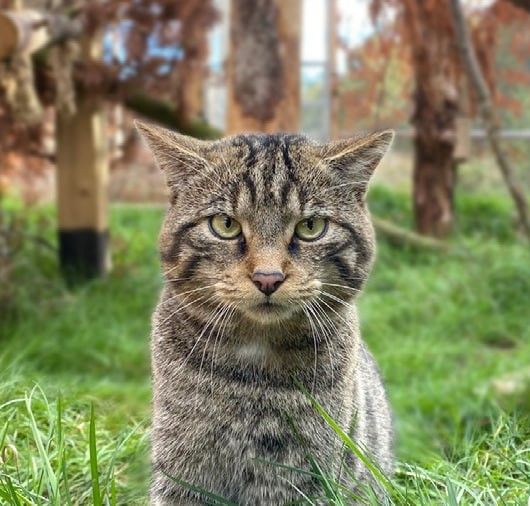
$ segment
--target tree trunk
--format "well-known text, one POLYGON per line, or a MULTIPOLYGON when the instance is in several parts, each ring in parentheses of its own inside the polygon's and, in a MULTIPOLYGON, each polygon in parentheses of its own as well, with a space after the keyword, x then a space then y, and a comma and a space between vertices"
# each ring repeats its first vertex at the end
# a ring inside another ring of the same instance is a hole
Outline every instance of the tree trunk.
POLYGON ((416 227, 420 233, 437 237, 444 237, 451 231, 454 219, 454 207, 453 196, 456 179, 455 164, 453 157, 455 142, 455 133, 456 110, 454 101, 449 98, 438 100, 436 96, 429 96, 423 86, 419 84, 415 99, 415 112, 413 120, 416 131, 414 142, 413 205, 416 227), (432 107, 433 103, 439 102, 440 107, 432 107))
POLYGON ((412 58, 416 84, 412 122, 415 128, 414 152, 413 205, 416 227, 420 233, 442 238, 450 233, 454 220, 453 196, 455 184, 455 171, 454 150, 456 142, 456 122, 458 111, 457 79, 452 42, 452 32, 448 18, 445 3, 437 0, 406 0, 404 6, 409 26, 412 51, 412 58))
POLYGON ((228 66, 228 96, 227 129, 229 134, 244 131, 298 131, 300 122, 300 38, 301 4, 300 0, 257 0, 253 3, 246 0, 232 0, 231 8, 230 58, 228 66))
POLYGON ((210 18, 198 16, 206 8, 201 4, 195 2, 192 12, 199 19, 203 19, 205 23, 197 27, 197 23, 188 25, 184 24, 182 28, 182 47, 184 54, 178 73, 177 96, 177 103, 182 116, 183 120, 189 123, 204 119, 204 85, 207 74, 208 44, 208 37, 210 25, 210 18))
POLYGON ((182 75, 182 82, 179 91, 178 103, 182 112, 183 119, 188 122, 196 121, 203 118, 204 106, 204 90, 205 68, 203 60, 197 60, 185 65, 185 70, 182 75))

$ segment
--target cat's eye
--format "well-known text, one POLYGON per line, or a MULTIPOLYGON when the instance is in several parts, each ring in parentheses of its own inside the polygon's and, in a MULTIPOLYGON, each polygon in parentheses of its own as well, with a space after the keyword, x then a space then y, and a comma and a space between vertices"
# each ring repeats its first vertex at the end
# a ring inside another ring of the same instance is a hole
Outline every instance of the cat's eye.
POLYGON ((327 222, 324 218, 316 217, 311 217, 298 222, 295 228, 295 235, 299 238, 306 241, 313 241, 322 237, 326 233, 327 229, 327 222))
POLYGON ((209 221, 209 225, 212 232, 217 236, 223 239, 233 239, 239 236, 242 229, 240 223, 228 216, 223 214, 218 214, 210 217, 209 221))

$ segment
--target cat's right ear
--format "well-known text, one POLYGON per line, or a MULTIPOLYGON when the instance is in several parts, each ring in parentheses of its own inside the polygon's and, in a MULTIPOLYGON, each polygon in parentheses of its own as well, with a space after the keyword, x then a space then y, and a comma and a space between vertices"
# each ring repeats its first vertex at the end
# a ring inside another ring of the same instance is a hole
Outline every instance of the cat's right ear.
POLYGON ((344 182, 344 186, 350 185, 352 191, 359 200, 363 201, 371 178, 373 173, 392 143, 395 133, 391 130, 384 130, 365 135, 360 135, 350 138, 333 141, 324 146, 322 155, 327 164, 344 182))
POLYGON ((166 182, 170 190, 176 191, 185 183, 187 178, 203 171, 209 166, 208 162, 204 155, 207 142, 183 135, 155 125, 135 120, 135 126, 145 140, 151 151, 158 165, 165 175, 166 182))

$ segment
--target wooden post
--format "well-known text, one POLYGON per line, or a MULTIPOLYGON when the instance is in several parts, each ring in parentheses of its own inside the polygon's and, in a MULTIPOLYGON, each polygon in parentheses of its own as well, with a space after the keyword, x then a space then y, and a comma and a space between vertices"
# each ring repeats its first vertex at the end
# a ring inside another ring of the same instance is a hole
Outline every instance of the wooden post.
POLYGON ((292 132, 300 130, 300 54, 301 4, 300 0, 261 0, 257 2, 248 2, 248 0, 232 0, 231 4, 230 57, 228 67, 228 92, 227 133, 235 133, 245 131, 273 132, 277 131, 292 132))
MULTIPOLYGON (((78 97, 76 111, 73 115, 58 113, 56 129, 57 151, 57 183, 60 263, 63 272, 70 278, 88 278, 104 275, 110 267, 110 257, 108 253, 108 194, 108 165, 105 117, 100 100, 95 97, 86 95, 81 92, 78 97)), ((101 55, 101 39, 90 39, 82 42, 82 51, 84 58, 94 59, 101 55)))
MULTIPOLYGON (((107 196, 108 176, 107 143, 103 110, 98 99, 81 93, 73 115, 57 111, 56 135, 57 153, 57 189, 59 233, 59 259, 62 270, 71 277, 93 277, 105 274, 111 265, 108 250, 107 196)), ((0 11, 0 61, 18 55, 23 55, 29 59, 27 64, 31 67, 30 55, 45 45, 55 41, 78 36, 82 31, 76 23, 66 23, 63 18, 48 16, 36 11, 22 10, 18 11, 0 11)), ((99 60, 102 55, 102 36, 86 37, 81 41, 83 60, 99 60)), ((31 80, 27 78, 16 83, 17 87, 32 86, 31 80)))

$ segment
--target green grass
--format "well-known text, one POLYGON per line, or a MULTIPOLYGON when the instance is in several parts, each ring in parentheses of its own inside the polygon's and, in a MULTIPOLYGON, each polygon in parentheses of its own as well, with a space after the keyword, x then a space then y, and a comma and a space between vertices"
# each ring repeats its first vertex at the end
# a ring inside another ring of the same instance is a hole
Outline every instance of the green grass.
MULTIPOLYGON (((457 202, 459 218, 451 254, 435 253, 392 245, 380 240, 378 261, 360 305, 363 334, 381 365, 396 416, 398 472, 393 484, 397 504, 528 505, 530 475, 530 389, 524 374, 530 363, 530 328, 528 324, 530 293, 530 248, 515 237, 510 202, 496 195, 458 195, 457 202), (499 388, 499 384, 513 385, 517 388, 499 388)), ((68 290, 58 274, 53 250, 32 239, 35 235, 55 246, 53 209, 46 207, 23 209, 17 201, 3 202, 4 209, 24 218, 16 230, 23 230, 24 236, 14 242, 14 255, 8 282, 0 287, 0 504, 146 504, 148 476, 147 439, 150 408, 148 349, 149 320, 161 284, 155 246, 162 209, 119 205, 112 207, 113 269, 110 277, 68 290)), ((410 205, 406 196, 391 193, 383 187, 375 187, 370 196, 372 211, 405 226, 410 226, 410 205)), ((347 496, 315 465, 330 503, 348 504, 347 496)))

